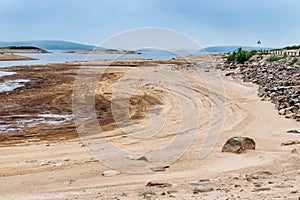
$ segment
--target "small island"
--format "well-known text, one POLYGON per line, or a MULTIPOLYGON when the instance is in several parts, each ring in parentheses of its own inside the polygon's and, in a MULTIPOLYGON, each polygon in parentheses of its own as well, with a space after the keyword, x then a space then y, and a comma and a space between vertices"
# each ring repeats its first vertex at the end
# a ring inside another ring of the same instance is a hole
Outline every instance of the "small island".
POLYGON ((6 47, 1 47, 0 49, 0 53, 29 53, 51 53, 43 49, 37 47, 31 46, 8 46, 6 47))
POLYGON ((41 48, 30 46, 8 46, 6 47, 1 47, 0 50, 0 61, 10 61, 29 60, 38 60, 35 58, 28 57, 26 56, 17 55, 14 53, 51 53, 41 48))

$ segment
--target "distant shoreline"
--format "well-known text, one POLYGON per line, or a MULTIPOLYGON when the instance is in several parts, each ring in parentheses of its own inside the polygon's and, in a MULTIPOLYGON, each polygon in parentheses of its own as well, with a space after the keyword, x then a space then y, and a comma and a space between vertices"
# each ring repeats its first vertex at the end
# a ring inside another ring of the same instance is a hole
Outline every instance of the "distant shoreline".
POLYGON ((66 51, 63 53, 68 53, 85 54, 142 54, 139 52, 133 51, 129 51, 123 50, 125 51, 119 50, 68 50, 70 51, 66 51))

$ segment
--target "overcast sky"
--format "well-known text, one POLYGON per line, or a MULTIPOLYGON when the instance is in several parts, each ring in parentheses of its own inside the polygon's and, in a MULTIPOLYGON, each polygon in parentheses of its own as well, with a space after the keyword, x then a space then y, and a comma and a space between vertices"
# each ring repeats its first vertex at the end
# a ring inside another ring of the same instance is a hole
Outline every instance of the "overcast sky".
POLYGON ((55 0, 0 0, 0 41, 11 41, 48 39, 63 40, 97 45, 106 39, 121 32, 136 28, 151 27, 157 27, 170 29, 181 32, 197 41, 201 46, 228 45, 246 45, 255 46, 258 40, 262 40, 262 46, 274 47, 278 47, 295 44, 300 44, 300 0, 294 0, 174 0, 55 0))

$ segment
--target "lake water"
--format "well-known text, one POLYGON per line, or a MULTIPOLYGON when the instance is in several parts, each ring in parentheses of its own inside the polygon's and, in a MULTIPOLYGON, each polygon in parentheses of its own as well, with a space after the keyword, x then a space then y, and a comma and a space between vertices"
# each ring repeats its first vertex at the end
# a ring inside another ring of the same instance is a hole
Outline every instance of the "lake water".
MULTIPOLYGON (((65 53, 62 51, 54 51, 51 53, 41 53, 27 54, 29 53, 17 54, 21 55, 30 57, 39 59, 37 60, 13 61, 0 61, 0 69, 4 67, 24 65, 42 64, 53 63, 60 63, 76 61, 80 61, 100 59, 106 59, 129 58, 139 58, 144 59, 163 60, 167 60, 175 57, 189 55, 194 54, 190 52, 172 52, 159 50, 159 51, 155 50, 151 50, 147 49, 148 50, 142 50, 140 54, 85 54, 65 53)), ((25 83, 30 80, 26 80, 20 79, 22 80, 11 80, 0 82, 0 93, 5 92, 12 91, 17 88, 23 87, 25 83)), ((8 72, 0 70, 0 77, 7 76, 15 74, 15 72, 8 72)), ((88 68, 93 68, 96 66, 82 66, 88 68)), ((120 66, 122 68, 126 68, 130 66, 120 66)), ((110 67, 112 66, 101 66, 104 68, 110 67)), ((99 68, 99 66, 96 67, 99 68)))
POLYGON ((174 53, 164 51, 166 52, 158 51, 160 52, 150 51, 143 52, 140 54, 81 54, 69 53, 65 53, 61 51, 54 51, 53 53, 40 54, 34 53, 36 54, 19 54, 17 55, 29 56, 27 57, 37 58, 38 60, 15 61, 0 61, 0 68, 3 67, 11 66, 24 65, 41 64, 54 63, 59 63, 77 61, 91 60, 100 59, 106 59, 129 58, 141 58, 145 59, 162 60, 167 60, 175 57, 179 55, 174 53))

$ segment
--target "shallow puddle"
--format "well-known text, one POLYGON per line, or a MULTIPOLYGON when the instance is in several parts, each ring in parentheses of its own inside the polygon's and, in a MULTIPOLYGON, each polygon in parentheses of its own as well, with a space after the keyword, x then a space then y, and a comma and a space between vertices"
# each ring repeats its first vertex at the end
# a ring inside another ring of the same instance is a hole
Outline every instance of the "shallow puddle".
POLYGON ((44 125, 49 127, 62 124, 73 119, 73 115, 67 114, 63 115, 57 114, 53 114, 45 113, 47 114, 29 115, 18 115, 4 116, 0 116, 0 134, 3 133, 13 133, 24 130, 27 128, 32 128, 36 127, 40 125, 44 125))
POLYGON ((17 88, 23 87, 25 83, 30 82, 30 80, 26 79, 17 79, 15 80, 8 80, 1 83, 0 84, 0 92, 7 92, 12 91, 17 88))

